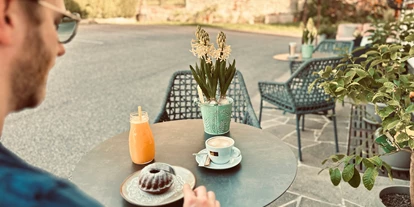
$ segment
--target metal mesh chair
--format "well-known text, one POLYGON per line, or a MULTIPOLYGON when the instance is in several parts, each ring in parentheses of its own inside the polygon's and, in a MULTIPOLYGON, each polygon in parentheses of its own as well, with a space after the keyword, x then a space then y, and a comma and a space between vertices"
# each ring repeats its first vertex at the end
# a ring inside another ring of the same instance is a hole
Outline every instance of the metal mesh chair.
MULTIPOLYGON (((317 45, 313 52, 336 54, 339 55, 352 53, 354 42, 352 41, 342 41, 331 39, 325 39, 317 45)), ((304 61, 291 61, 290 64, 290 69, 292 75, 301 65, 304 61)))
POLYGON ((335 111, 335 101, 328 95, 324 92, 323 88, 314 87, 312 91, 308 94, 308 86, 319 76, 313 72, 318 72, 328 66, 334 67, 338 65, 343 57, 331 57, 329 58, 324 58, 312 59, 307 61, 299 67, 297 71, 284 83, 268 82, 259 82, 259 87, 261 98, 259 118, 259 123, 261 122, 262 112, 262 108, 268 108, 279 109, 296 115, 296 125, 298 146, 299 160, 302 160, 300 130, 300 120, 302 116, 302 130, 304 130, 304 114, 319 114, 332 109, 332 118, 334 126, 335 141, 337 153, 339 151, 338 144, 335 111), (268 107, 263 106, 263 100, 277 107, 268 107))
MULTIPOLYGON (((194 101, 198 97, 197 90, 197 84, 190 70, 186 70, 184 71, 178 71, 174 73, 170 81, 164 104, 159 114, 155 119, 154 123, 177 120, 188 119, 202 119, 200 108, 194 101)), ((237 71, 227 92, 227 96, 231 97, 234 100, 232 108, 232 121, 249 125, 260 128, 260 125, 251 103, 250 99, 243 77, 240 71, 237 71)))
POLYGON ((313 52, 329 53, 334 54, 340 55, 343 54, 349 54, 352 52, 354 43, 353 41, 342 41, 331 39, 325 39, 317 45, 313 52))

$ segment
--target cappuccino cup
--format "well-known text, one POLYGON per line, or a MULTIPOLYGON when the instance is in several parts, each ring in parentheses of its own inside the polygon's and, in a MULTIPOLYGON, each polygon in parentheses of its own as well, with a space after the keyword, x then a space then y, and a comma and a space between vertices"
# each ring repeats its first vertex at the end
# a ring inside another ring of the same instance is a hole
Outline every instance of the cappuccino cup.
POLYGON ((234 158, 240 156, 240 154, 238 151, 234 150, 234 146, 235 142, 232 138, 224 136, 217 136, 209 138, 205 141, 205 145, 208 152, 208 155, 212 162, 216 163, 217 164, 224 164, 230 161, 231 158, 234 158))

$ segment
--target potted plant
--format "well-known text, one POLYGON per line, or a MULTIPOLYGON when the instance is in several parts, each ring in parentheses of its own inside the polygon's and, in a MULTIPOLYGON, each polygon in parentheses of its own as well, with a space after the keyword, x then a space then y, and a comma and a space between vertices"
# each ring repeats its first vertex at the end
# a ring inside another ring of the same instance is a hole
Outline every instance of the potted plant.
MULTIPOLYGON (((408 59, 414 56, 414 46, 412 47, 408 44, 403 46, 399 43, 390 43, 386 44, 375 44, 365 53, 359 57, 354 57, 348 56, 343 59, 343 63, 334 68, 329 67, 319 72, 321 82, 318 87, 323 87, 325 92, 329 94, 334 98, 338 100, 344 100, 344 98, 348 98, 356 104, 371 102, 375 104, 379 102, 387 105, 381 109, 375 105, 375 110, 383 122, 381 124, 382 129, 381 136, 375 141, 384 149, 386 154, 402 151, 408 152, 411 157, 411 166, 414 166, 414 135, 408 132, 414 129, 414 124, 411 117, 414 110, 414 105, 411 101, 410 96, 410 92, 414 91, 414 75, 407 73, 406 66, 408 59)), ((336 154, 323 161, 324 169, 329 169, 331 180, 334 185, 338 185, 341 180, 347 182, 353 187, 358 187, 362 180, 364 185, 368 190, 372 189, 379 171, 386 170, 392 180, 391 166, 380 158, 385 155, 381 154, 366 158, 356 155, 352 155, 336 154), (359 171, 354 167, 362 163, 366 170, 361 179, 359 171)), ((410 167, 410 189, 411 207, 414 203, 414 167, 410 167)), ((414 35, 411 31, 411 34, 404 37, 404 40, 412 43, 414 40, 414 35)), ((308 90, 312 90, 312 84, 308 90)))
POLYGON ((231 111, 233 102, 232 98, 226 96, 227 91, 236 72, 235 64, 235 60, 227 65, 227 60, 231 52, 230 46, 226 44, 226 35, 222 32, 219 33, 217 37, 217 50, 215 47, 210 41, 209 34, 198 25, 195 35, 196 39, 191 41, 191 51, 199 60, 199 64, 196 63, 195 67, 190 66, 193 76, 200 88, 199 95, 202 93, 206 97, 206 101, 201 95, 199 102, 199 105, 201 109, 205 132, 212 135, 224 134, 229 132, 231 117, 231 111))
POLYGON ((314 40, 316 39, 318 32, 315 26, 312 18, 309 18, 306 24, 306 26, 305 28, 303 24, 301 24, 301 28, 303 28, 302 41, 302 58, 311 58, 314 48, 314 40))

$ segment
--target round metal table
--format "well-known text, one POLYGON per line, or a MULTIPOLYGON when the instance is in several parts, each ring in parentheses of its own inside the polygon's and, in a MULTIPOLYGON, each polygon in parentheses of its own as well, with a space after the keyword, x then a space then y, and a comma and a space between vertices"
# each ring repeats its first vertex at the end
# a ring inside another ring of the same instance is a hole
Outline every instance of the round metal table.
MULTIPOLYGON (((289 56, 291 55, 288 53, 284 53, 282 54, 278 54, 273 56, 274 59, 282 61, 291 61, 302 62, 307 60, 309 59, 303 59, 301 53, 296 53, 294 58, 289 56)), ((315 52, 312 54, 312 58, 322 58, 336 56, 333 54, 327 53, 315 52)))
MULTIPOLYGON (((232 122, 229 135, 235 140, 235 146, 242 151, 242 160, 240 164, 233 168, 225 170, 215 170, 199 167, 192 154, 204 149, 204 141, 211 136, 204 133, 202 120, 181 120, 161 123, 151 125, 156 145, 156 152, 155 161, 183 167, 191 171, 196 176, 196 186, 203 185, 209 190, 214 191, 222 206, 264 206, 272 202, 282 195, 290 186, 294 180, 297 170, 297 160, 290 148, 277 137, 260 129, 248 125, 232 122)), ((120 186, 129 175, 143 168, 145 166, 133 164, 129 156, 128 141, 129 131, 108 139, 100 144, 84 156, 76 166, 71 179, 77 186, 106 206, 111 207, 134 206, 123 199, 120 194, 120 186)), ((182 199, 167 206, 182 206, 182 199)))

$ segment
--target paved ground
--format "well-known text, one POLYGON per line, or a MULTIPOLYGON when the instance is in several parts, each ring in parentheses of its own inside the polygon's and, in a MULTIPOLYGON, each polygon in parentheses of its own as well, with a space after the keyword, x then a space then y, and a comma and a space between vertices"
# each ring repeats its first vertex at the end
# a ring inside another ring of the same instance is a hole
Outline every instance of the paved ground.
MULTIPOLYGON (((378 196, 380 190, 384 187, 390 185, 409 185, 409 181, 395 179, 391 182, 388 177, 377 177, 375 187, 370 191, 366 190, 361 183, 360 187, 356 189, 343 182, 337 187, 333 186, 330 180, 328 171, 324 171, 319 176, 318 173, 321 169, 321 161, 335 153, 334 135, 332 122, 324 116, 314 115, 306 115, 305 122, 305 131, 301 131, 302 151, 303 161, 298 163, 298 170, 296 178, 292 185, 287 192, 269 206, 274 207, 278 206, 289 207, 329 207, 333 206, 350 207, 375 207, 374 197, 378 196)), ((292 149, 296 156, 298 154, 296 134, 296 120, 295 115, 289 114, 285 114, 281 111, 269 109, 265 109, 262 124, 262 128, 280 138, 292 149)), ((350 116, 350 105, 337 104, 336 110, 340 153, 346 153, 348 144, 347 142, 350 116)), ((276 79, 276 81, 282 81, 288 79, 288 73, 283 76, 276 79)), ((260 101, 260 95, 253 98, 255 102, 260 101)), ((260 108, 256 107, 254 111, 258 112, 260 108)))
MULTIPOLYGON (((69 176, 81 156, 104 140, 129 129, 129 113, 136 110, 136 106, 140 105, 149 112, 151 120, 159 113, 170 75, 177 70, 188 69, 188 64, 194 64, 196 60, 189 51, 195 27, 82 25, 75 41, 67 45, 67 54, 58 60, 56 66, 50 73, 46 100, 40 107, 10 115, 6 120, 4 131, 1 139, 2 143, 30 163, 65 178, 69 176)), ((335 151, 331 140, 332 126, 325 117, 306 116, 306 131, 302 134, 304 162, 298 164, 299 168, 296 180, 286 194, 270 206, 370 206, 370 201, 379 187, 370 192, 362 188, 355 190, 345 185, 338 187, 331 186, 328 175, 317 175, 320 161, 335 151)), ((285 80, 288 76, 288 64, 271 59, 273 55, 286 52, 290 41, 300 42, 295 38, 258 34, 227 31, 228 41, 232 46, 233 52, 231 58, 237 59, 237 69, 243 73, 254 107, 258 113, 259 99, 257 84, 258 80, 285 80)), ((295 122, 292 115, 284 115, 278 111, 266 110, 263 123, 263 128, 284 140, 296 154, 295 122)), ((347 108, 339 106, 337 111, 340 115, 338 122, 341 145, 341 151, 345 152, 348 114, 347 108)), ((219 30, 206 29, 215 37, 219 30)), ((388 180, 379 178, 378 183, 385 185, 388 180)))

